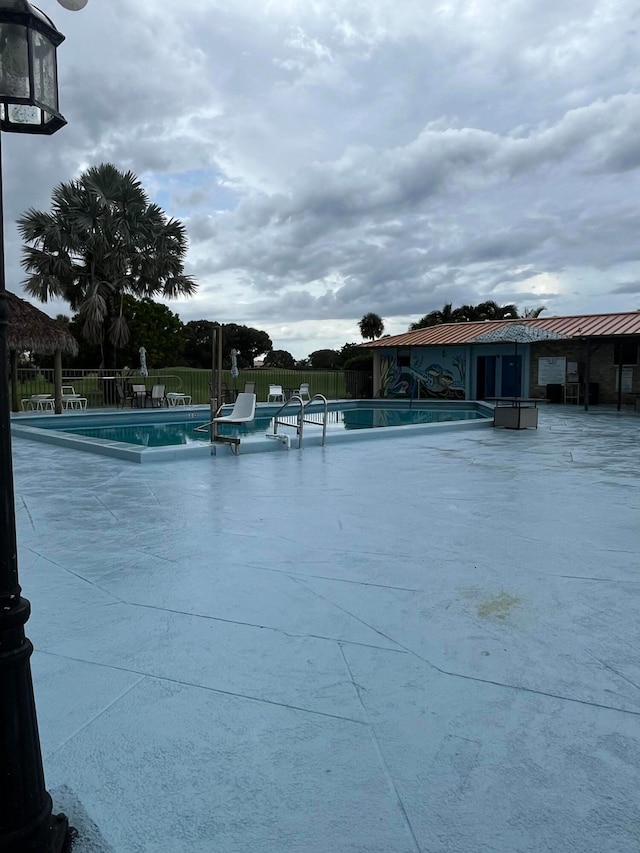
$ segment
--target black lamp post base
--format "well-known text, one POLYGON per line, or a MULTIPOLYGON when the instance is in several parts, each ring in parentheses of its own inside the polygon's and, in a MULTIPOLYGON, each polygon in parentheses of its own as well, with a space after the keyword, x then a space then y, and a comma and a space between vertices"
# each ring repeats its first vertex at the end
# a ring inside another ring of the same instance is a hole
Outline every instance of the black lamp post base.
POLYGON ((52 815, 51 822, 51 834, 52 836, 50 849, 52 853, 68 853, 71 849, 72 842, 77 837, 77 833, 75 829, 70 827, 66 815, 62 814, 52 815))
POLYGON ((62 814, 55 815, 50 813, 40 826, 28 826, 8 836, 0 837, 0 853, 69 853, 73 841, 78 837, 77 832, 74 828, 70 827, 66 815, 62 814))
POLYGON ((71 849, 71 843, 77 836, 76 831, 70 827, 66 815, 61 814, 51 816, 50 827, 50 846, 46 853, 68 853, 71 849))

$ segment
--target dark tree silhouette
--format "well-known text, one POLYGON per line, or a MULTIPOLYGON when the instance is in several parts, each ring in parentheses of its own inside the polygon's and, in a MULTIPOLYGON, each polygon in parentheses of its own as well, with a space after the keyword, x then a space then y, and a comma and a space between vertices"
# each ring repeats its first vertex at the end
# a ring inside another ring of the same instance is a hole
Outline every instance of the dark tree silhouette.
POLYGON ((518 318, 519 314, 515 305, 509 304, 501 306, 494 301, 486 301, 477 305, 466 305, 453 309, 451 303, 445 304, 442 310, 434 310, 410 325, 409 332, 424 328, 445 323, 454 323, 483 320, 512 319, 518 318))
POLYGON ((371 340, 381 337, 384 331, 384 323, 380 315, 370 312, 363 316, 358 325, 362 336, 364 339, 371 340))

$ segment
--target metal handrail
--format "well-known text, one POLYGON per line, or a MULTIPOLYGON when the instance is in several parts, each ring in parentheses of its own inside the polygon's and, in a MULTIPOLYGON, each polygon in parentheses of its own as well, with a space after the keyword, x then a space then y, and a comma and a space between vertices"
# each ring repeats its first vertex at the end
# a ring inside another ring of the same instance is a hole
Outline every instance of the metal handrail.
MULTIPOLYGON (((222 403, 218 408, 216 412, 213 404, 210 408, 210 414, 213 414, 213 418, 205 424, 203 424, 194 428, 194 431, 201 432, 209 431, 209 428, 214 425, 214 418, 218 417, 225 407, 231 405, 227 403, 222 403)), ((216 398, 212 398, 212 402, 216 398)))
POLYGON ((328 403, 327 399, 324 395, 317 393, 308 401, 303 401, 300 395, 292 395, 280 408, 274 415, 274 436, 278 436, 278 425, 291 426, 293 425, 289 422, 282 420, 279 416, 293 403, 298 406, 298 415, 296 431, 298 436, 298 449, 302 449, 303 443, 304 424, 309 423, 322 426, 322 437, 321 446, 325 446, 326 442, 326 435, 328 412, 328 403), (322 424, 305 417, 305 413, 308 406, 316 400, 322 401, 323 405, 323 415, 322 424))
POLYGON ((302 441, 303 427, 304 423, 311 423, 316 425, 320 425, 318 422, 304 417, 304 413, 307 407, 315 400, 319 400, 323 401, 323 419, 321 424, 323 428, 321 446, 325 446, 326 440, 327 421, 328 415, 328 402, 325 396, 317 392, 306 404, 304 402, 299 417, 299 447, 302 447, 302 441))
POLYGON ((304 403, 299 395, 292 395, 281 407, 274 415, 274 436, 278 434, 278 425, 280 424, 288 426, 292 425, 284 420, 279 420, 279 415, 292 403, 299 403, 298 424, 296 428, 298 436, 298 449, 302 448, 302 435, 301 420, 303 416, 304 408, 304 403))

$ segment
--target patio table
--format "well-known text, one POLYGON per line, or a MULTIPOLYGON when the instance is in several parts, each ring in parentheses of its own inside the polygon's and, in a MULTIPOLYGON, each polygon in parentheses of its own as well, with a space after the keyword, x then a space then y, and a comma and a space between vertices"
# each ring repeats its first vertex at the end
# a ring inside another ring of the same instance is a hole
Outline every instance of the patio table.
POLYGON ((536 398, 504 397, 487 397, 486 402, 495 402, 494 415, 494 427, 514 429, 538 428, 538 410, 537 406, 540 400, 536 398))

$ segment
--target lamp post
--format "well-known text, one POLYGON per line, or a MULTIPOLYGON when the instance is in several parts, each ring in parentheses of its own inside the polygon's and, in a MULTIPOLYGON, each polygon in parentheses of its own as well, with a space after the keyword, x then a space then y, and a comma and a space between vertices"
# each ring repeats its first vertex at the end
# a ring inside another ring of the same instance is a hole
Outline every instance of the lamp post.
MULTIPOLYGON (((17 547, 11 445, 7 345, 8 310, 5 289, 4 230, 1 160, 0 150, 0 853, 62 853, 70 837, 67 817, 52 814, 52 801, 45 785, 30 664, 33 647, 25 635, 25 626, 30 614, 30 604, 21 594, 18 576, 17 547)), ((0 140, 3 132, 51 135, 67 123, 58 110, 56 48, 65 39, 46 15, 25 0, 0 0, 0 140)), ((57 0, 68 9, 82 8, 87 0, 57 0)))

